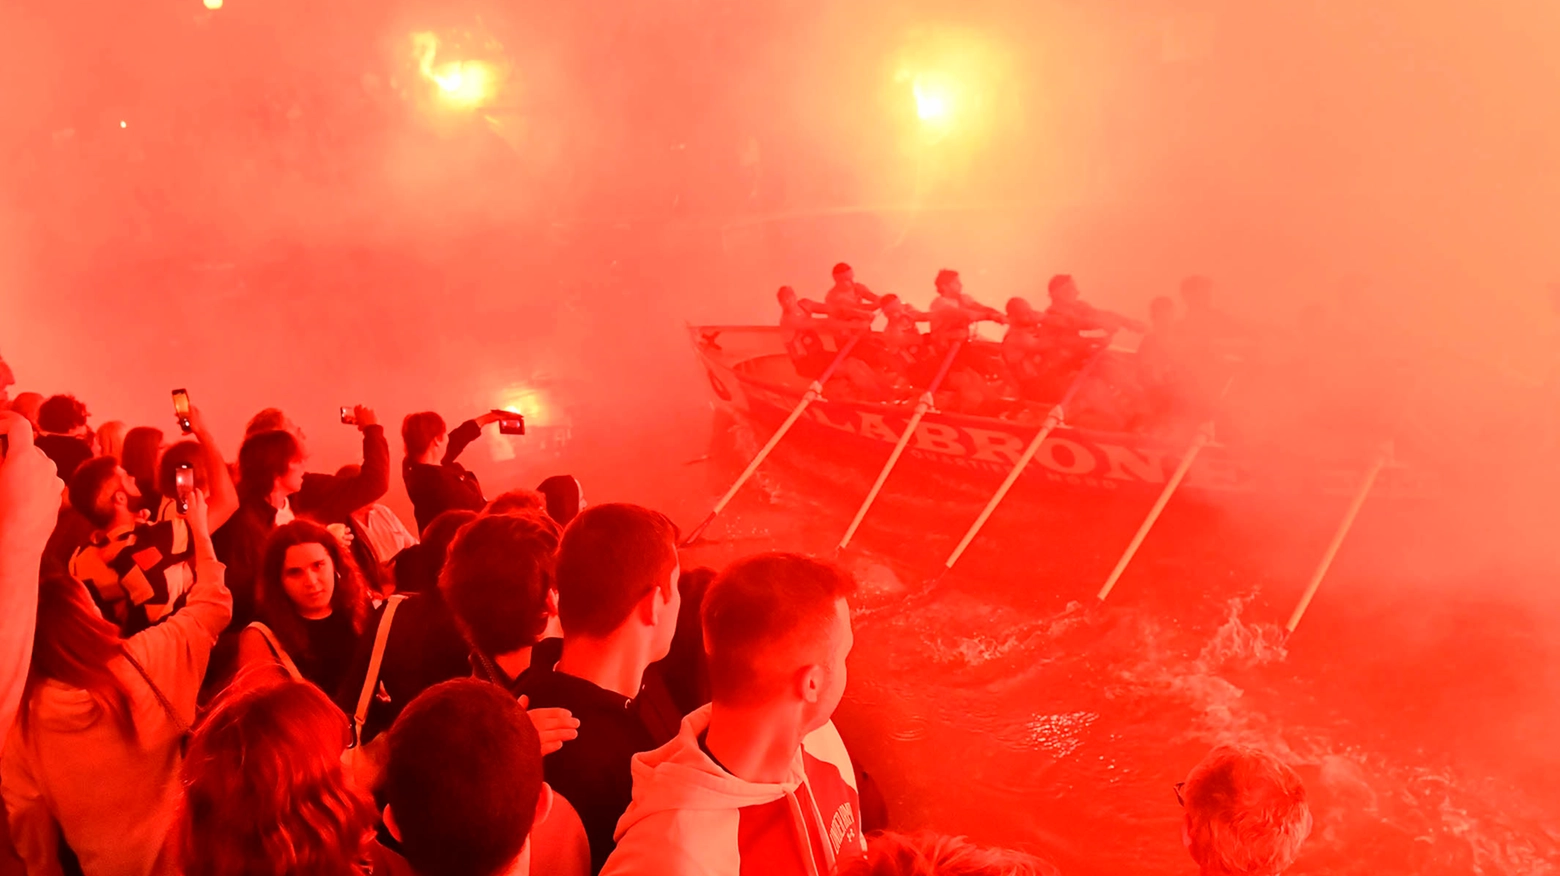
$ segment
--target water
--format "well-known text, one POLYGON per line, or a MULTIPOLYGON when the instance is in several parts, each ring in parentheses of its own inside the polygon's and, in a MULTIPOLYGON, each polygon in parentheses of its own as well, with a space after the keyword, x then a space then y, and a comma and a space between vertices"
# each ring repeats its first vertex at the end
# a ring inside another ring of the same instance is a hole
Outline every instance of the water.
MULTIPOLYGON (((1554 600, 1526 595, 1497 569, 1479 567, 1421 508, 1365 514, 1311 613, 1287 644, 1281 626, 1340 509, 1272 517, 1174 503, 1106 608, 1091 599, 1142 511, 1004 506, 954 574, 927 590, 926 583, 975 511, 960 505, 949 508, 891 491, 843 558, 861 582, 849 692, 836 720, 854 753, 884 787, 896 828, 930 828, 1040 853, 1071 875, 1191 871, 1172 787, 1216 743, 1261 745, 1294 765, 1307 784, 1316 825, 1293 874, 1542 874, 1560 871, 1560 758, 1550 746, 1560 725, 1560 651, 1554 639, 1554 600)), ((825 461, 792 452, 764 469, 710 532, 718 541, 691 551, 689 562, 717 565, 749 551, 779 547, 830 555, 857 499, 825 461)), ((724 486, 755 442, 739 423, 707 474, 712 493, 724 486)))

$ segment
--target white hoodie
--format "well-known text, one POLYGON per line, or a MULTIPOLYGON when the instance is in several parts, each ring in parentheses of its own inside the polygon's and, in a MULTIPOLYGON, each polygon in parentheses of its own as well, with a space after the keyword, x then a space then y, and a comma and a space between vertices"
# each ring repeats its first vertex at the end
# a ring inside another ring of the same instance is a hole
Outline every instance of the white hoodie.
POLYGON ((700 747, 699 739, 710 723, 709 705, 685 717, 678 736, 660 749, 636 755, 633 760, 633 800, 616 828, 617 847, 607 861, 602 876, 829 876, 838 860, 861 856, 865 850, 854 770, 837 731, 830 722, 804 739, 784 783, 752 783, 735 777, 716 764, 700 747))

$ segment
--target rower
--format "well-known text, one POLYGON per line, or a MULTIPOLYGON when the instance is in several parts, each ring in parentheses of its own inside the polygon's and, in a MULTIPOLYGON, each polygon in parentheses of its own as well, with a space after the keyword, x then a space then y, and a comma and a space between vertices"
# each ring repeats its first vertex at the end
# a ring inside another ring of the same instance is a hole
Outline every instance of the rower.
POLYGON ((982 321, 1006 322, 1006 318, 1002 312, 977 302, 963 291, 962 282, 957 271, 943 269, 937 275, 935 281, 937 296, 930 305, 931 336, 935 342, 940 344, 962 339, 969 340, 971 328, 975 322, 982 321))
MULTIPOLYGON (((844 343, 847 334, 843 329, 859 332, 863 330, 859 321, 853 325, 833 319, 820 319, 814 315, 827 312, 826 306, 815 301, 799 298, 791 287, 783 285, 776 294, 782 311, 780 320, 786 352, 799 376, 809 379, 819 378, 836 356, 825 347, 819 331, 834 331, 838 343, 844 343)), ((879 400, 888 396, 890 391, 885 381, 877 375, 865 361, 854 355, 842 362, 836 373, 851 387, 854 394, 866 400, 879 400)))
POLYGON ((896 294, 886 294, 880 300, 881 309, 887 321, 882 333, 882 339, 890 349, 896 352, 919 348, 925 339, 916 324, 931 321, 932 314, 920 311, 902 301, 896 294))
POLYGON ((824 305, 828 314, 838 319, 849 321, 871 321, 874 312, 880 305, 880 298, 869 290, 865 285, 855 282, 853 269, 847 263, 838 263, 832 270, 834 284, 825 294, 824 305))
POLYGON ((1158 296, 1150 302, 1150 329, 1138 346, 1136 356, 1138 381, 1143 393, 1143 418, 1149 429, 1166 425, 1183 403, 1184 384, 1182 354, 1176 317, 1174 301, 1166 296, 1158 296))
POLYGON ((1006 313, 1008 329, 1001 343, 1003 360, 1011 372, 1011 379, 1021 388, 1040 374, 1041 360, 1049 345, 1042 328, 1043 316, 1023 297, 1014 297, 1007 302, 1006 313))
POLYGON ((1043 315, 1043 323, 1047 331, 1058 335, 1059 339, 1075 343, 1086 332, 1094 333, 1099 332, 1110 333, 1123 328, 1140 334, 1147 329, 1141 322, 1113 312, 1094 307, 1080 300, 1080 293, 1071 275, 1058 274, 1048 282, 1048 294, 1051 303, 1043 315))

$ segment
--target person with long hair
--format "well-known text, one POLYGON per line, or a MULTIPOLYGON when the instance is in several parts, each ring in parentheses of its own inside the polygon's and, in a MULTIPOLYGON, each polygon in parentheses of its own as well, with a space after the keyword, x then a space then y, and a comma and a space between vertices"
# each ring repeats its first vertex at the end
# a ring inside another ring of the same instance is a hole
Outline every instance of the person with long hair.
MULTIPOLYGON (((141 495, 148 503, 137 507, 152 511, 156 511, 158 471, 157 467, 164 437, 161 430, 151 427, 134 427, 125 434, 118 454, 103 454, 117 456, 121 465, 132 477, 141 495)), ((220 521, 214 529, 220 527, 220 521)))
POLYGON ((195 717, 197 695, 215 639, 228 623, 232 603, 210 540, 204 496, 196 492, 186 516, 195 546, 196 579, 184 605, 168 619, 127 639, 96 610, 84 584, 65 576, 47 576, 38 589, 37 625, 20 713, 0 762, 0 782, 15 846, 31 874, 59 873, 61 842, 75 854, 86 876, 128 876, 172 872, 173 859, 166 844, 179 805, 178 772, 185 738, 195 717))
POLYGON ((312 682, 331 696, 340 693, 369 620, 370 602, 360 574, 336 537, 324 527, 310 521, 297 520, 275 529, 266 544, 256 596, 256 621, 240 634, 238 646, 239 673, 255 667, 272 666, 292 676, 312 682))
POLYGON ((371 841, 376 815, 370 796, 354 785, 341 759, 350 737, 347 716, 316 686, 292 679, 250 680, 226 692, 193 736, 182 769, 185 794, 177 841, 184 876, 358 876, 386 872, 389 856, 371 841))

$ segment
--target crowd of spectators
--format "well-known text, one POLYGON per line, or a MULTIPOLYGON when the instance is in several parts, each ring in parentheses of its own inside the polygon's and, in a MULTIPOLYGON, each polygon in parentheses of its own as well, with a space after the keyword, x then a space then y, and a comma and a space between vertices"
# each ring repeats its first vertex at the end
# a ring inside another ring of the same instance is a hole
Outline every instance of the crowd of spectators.
MULTIPOLYGON (((93 430, 87 407, 69 395, 9 397, 10 370, 0 367, 0 725, 10 729, 0 767, 9 843, 26 874, 401 876, 595 875, 1016 876, 1056 872, 1039 858, 935 834, 896 834, 881 796, 830 719, 846 691, 854 579, 838 565, 794 553, 762 552, 720 569, 682 568, 676 524, 655 510, 622 502, 586 506, 578 481, 563 475, 489 500, 457 457, 492 418, 479 416, 449 432, 436 412, 405 417, 403 477, 415 508, 415 532, 384 505, 392 450, 373 410, 355 410, 363 458, 330 474, 305 471, 306 436, 280 409, 255 415, 231 465, 196 410, 189 411, 189 435, 167 444, 160 430, 107 423, 93 430)), ((1291 768, 1260 751, 1217 748, 1175 790, 1184 807, 1184 842, 1202 873, 1272 876, 1291 864, 1311 826, 1304 789, 1291 768)))

